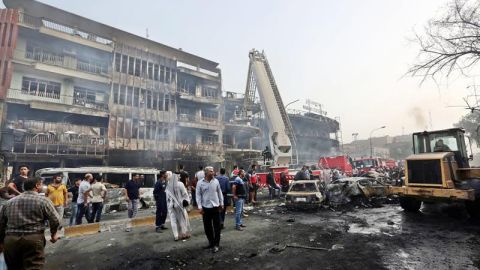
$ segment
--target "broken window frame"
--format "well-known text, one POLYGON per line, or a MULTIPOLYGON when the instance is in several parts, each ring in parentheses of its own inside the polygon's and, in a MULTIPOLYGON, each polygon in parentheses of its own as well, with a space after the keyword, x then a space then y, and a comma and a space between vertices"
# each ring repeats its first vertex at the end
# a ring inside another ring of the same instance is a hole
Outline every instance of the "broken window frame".
POLYGON ((154 64, 154 79, 155 81, 159 81, 160 80, 159 78, 160 72, 159 74, 160 70, 160 65, 158 64, 154 64))
POLYGON ((159 77, 160 82, 165 82, 165 66, 161 65, 160 68, 160 79, 159 77))
POLYGON ((134 75, 134 70, 135 58, 130 56, 128 56, 128 74, 130 75, 134 75))
POLYGON ((25 76, 22 76, 22 87, 21 92, 24 94, 55 99, 60 99, 61 91, 61 83, 44 80, 34 78, 25 76), (41 87, 43 88, 43 93, 41 88, 41 87))
POLYGON ((119 104, 121 105, 125 105, 126 90, 126 86, 124 85, 120 85, 119 98, 119 104))
POLYGON ((128 70, 128 56, 126 55, 122 55, 121 62, 121 72, 125 74, 127 74, 128 70))
POLYGON ((148 62, 147 75, 150 80, 153 80, 154 78, 153 69, 154 71, 154 64, 152 62, 148 62))
POLYGON ((134 63, 135 63, 134 66, 134 76, 140 77, 141 71, 141 59, 135 58, 134 63))
POLYGON ((116 72, 120 72, 121 70, 121 59, 122 55, 119 53, 115 53, 114 63, 115 69, 116 72))
POLYGON ((129 106, 133 106, 133 88, 132 86, 128 86, 127 89, 126 96, 127 94, 126 101, 126 105, 129 106))
POLYGON ((113 84, 113 103, 115 104, 119 104, 119 85, 117 84, 113 84))

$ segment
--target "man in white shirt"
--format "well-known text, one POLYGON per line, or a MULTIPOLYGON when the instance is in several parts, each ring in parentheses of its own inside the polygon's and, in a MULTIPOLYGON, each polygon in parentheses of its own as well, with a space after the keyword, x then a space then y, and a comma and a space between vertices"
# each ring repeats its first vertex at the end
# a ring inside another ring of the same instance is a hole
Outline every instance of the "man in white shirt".
POLYGON ((107 191, 106 187, 105 186, 101 181, 101 179, 94 179, 94 180, 91 186, 92 198, 91 203, 92 201, 92 212, 91 217, 92 221, 95 217, 95 222, 100 222, 103 208, 103 204, 106 197, 107 191))
POLYGON ((80 184, 79 188, 79 192, 77 200, 77 207, 78 207, 76 219, 76 225, 78 225, 82 224, 82 219, 84 215, 87 220, 88 223, 92 223, 93 221, 91 218, 89 206, 89 201, 92 196, 91 195, 90 191, 91 185, 92 180, 93 182, 93 178, 92 174, 88 173, 87 173, 84 178, 80 184))
POLYGON ((213 167, 205 167, 205 178, 198 181, 196 188, 196 198, 199 211, 203 218, 204 230, 210 244, 204 248, 207 249, 211 249, 214 254, 219 251, 220 233, 221 228, 220 213, 224 206, 224 201, 222 192, 219 181, 214 176, 214 172, 213 167))

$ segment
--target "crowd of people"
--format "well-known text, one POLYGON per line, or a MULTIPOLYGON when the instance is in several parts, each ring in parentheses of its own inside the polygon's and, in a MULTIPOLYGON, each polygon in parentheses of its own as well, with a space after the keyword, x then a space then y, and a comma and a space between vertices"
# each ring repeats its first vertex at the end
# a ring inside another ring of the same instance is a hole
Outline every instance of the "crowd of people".
MULTIPOLYGON (((101 178, 88 173, 81 179, 74 180, 72 186, 67 188, 61 175, 55 175, 45 189, 43 179, 38 177, 29 177, 29 167, 21 165, 17 176, 6 185, 0 186, 0 251, 4 252, 5 261, 9 269, 42 269, 44 262, 45 231, 48 226, 51 234, 50 241, 54 244, 59 238, 59 233, 64 225, 63 215, 69 204, 71 215, 67 225, 80 225, 85 219, 87 223, 101 222, 103 205, 107 197, 107 189, 101 178)), ((189 220, 188 210, 195 206, 202 216, 204 230, 208 243, 204 248, 209 249, 214 253, 219 251, 221 230, 225 228, 227 207, 231 205, 235 208, 233 223, 235 230, 242 231, 246 228, 242 218, 248 216, 244 210, 244 204, 256 204, 259 179, 256 174, 256 166, 252 165, 248 171, 235 165, 229 175, 224 167, 216 172, 212 166, 200 167, 192 179, 181 164, 176 172, 160 171, 153 192, 156 205, 155 231, 161 233, 168 229, 165 223, 169 216, 171 230, 175 241, 191 238, 192 229, 189 220)), ((123 187, 125 200, 127 205, 129 219, 136 218, 141 198, 142 175, 133 174, 123 187)), ((271 173, 267 178, 270 190, 282 190, 282 185, 276 184, 271 173)), ((132 231, 131 225, 127 225, 126 232, 132 231)), ((285 182, 289 185, 284 174, 285 182)))

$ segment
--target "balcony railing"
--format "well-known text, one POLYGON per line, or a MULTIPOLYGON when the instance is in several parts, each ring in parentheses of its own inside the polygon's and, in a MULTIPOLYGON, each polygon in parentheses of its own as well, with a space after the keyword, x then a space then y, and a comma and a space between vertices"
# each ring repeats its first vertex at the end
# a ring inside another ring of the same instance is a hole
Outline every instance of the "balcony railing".
POLYGON ((107 139, 105 133, 105 128, 78 125, 74 125, 66 123, 50 122, 45 122, 33 120, 20 120, 7 123, 7 129, 3 131, 6 137, 13 136, 12 140, 3 140, 3 147, 10 149, 10 152, 28 154, 70 155, 101 156, 105 155, 105 151, 107 146, 107 139), (5 145, 10 142, 12 145, 5 145))
POLYGON ((29 50, 25 51, 25 58, 28 59, 34 60, 41 63, 51 65, 62 67, 68 69, 76 70, 99 75, 105 76, 109 76, 109 69, 107 65, 102 64, 79 59, 70 56, 66 56, 45 51, 41 49, 34 49, 33 51, 29 50))
POLYGON ((112 46, 112 40, 98 36, 92 33, 87 32, 79 29, 75 27, 71 27, 63 24, 58 23, 46 18, 39 18, 20 12, 19 15, 19 23, 26 25, 30 27, 37 28, 44 27, 48 29, 79 37, 83 39, 95 42, 100 44, 112 46))
POLYGON ((64 96, 56 93, 40 92, 39 93, 35 92, 30 92, 25 90, 15 89, 9 89, 7 93, 7 98, 11 99, 15 99, 25 101, 39 101, 55 103, 60 104, 81 106, 87 108, 91 108, 99 110, 108 111, 108 104, 99 102, 95 103, 81 99, 73 99, 73 102, 66 102, 64 96))
POLYGON ((217 118, 206 117, 202 116, 202 117, 196 115, 188 114, 178 114, 177 117, 177 121, 184 122, 188 122, 204 124, 206 123, 211 124, 218 124, 218 122, 219 122, 217 118))

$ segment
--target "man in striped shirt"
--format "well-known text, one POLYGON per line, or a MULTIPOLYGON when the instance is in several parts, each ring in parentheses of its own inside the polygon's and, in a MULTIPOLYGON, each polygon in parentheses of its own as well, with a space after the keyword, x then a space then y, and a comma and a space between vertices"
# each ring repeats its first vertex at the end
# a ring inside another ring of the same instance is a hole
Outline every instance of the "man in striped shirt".
POLYGON ((45 221, 48 220, 51 234, 51 240, 52 244, 58 240, 57 231, 60 224, 60 218, 52 203, 47 197, 37 195, 42 188, 42 180, 39 178, 29 178, 24 183, 24 188, 25 192, 9 201, 0 211, 0 249, 4 251, 5 260, 9 269, 42 269, 45 262, 44 248, 46 243, 44 234, 45 228, 45 221))

